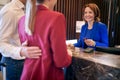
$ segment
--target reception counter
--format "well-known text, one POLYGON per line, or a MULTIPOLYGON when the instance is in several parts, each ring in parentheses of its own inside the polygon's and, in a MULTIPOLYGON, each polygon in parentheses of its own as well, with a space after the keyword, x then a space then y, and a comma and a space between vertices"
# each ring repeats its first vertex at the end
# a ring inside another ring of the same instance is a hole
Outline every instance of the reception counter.
POLYGON ((72 63, 66 70, 66 80, 120 80, 120 55, 116 55, 102 52, 94 51, 91 53, 86 53, 82 50, 85 50, 80 48, 75 48, 75 50, 73 52, 73 56, 72 63))

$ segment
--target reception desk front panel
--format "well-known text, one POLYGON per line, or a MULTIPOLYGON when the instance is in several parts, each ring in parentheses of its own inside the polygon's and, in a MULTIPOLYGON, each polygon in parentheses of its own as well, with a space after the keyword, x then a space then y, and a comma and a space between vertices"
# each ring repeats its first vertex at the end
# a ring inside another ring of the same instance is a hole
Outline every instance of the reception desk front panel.
POLYGON ((117 55, 106 53, 95 51, 94 51, 91 53, 87 53, 83 52, 83 49, 79 48, 75 48, 74 52, 72 53, 74 53, 72 63, 67 69, 66 72, 66 80, 120 80, 120 55, 117 55))

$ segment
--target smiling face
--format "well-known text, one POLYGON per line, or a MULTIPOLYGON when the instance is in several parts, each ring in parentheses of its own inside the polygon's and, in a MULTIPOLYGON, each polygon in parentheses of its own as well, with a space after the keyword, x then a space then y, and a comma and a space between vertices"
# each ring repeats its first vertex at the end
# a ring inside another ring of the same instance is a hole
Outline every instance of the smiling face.
POLYGON ((83 19, 87 22, 95 21, 99 22, 100 20, 100 11, 97 5, 93 3, 88 3, 90 4, 86 4, 83 8, 83 19))
POLYGON ((90 22, 94 22, 95 15, 93 11, 88 7, 86 7, 84 11, 84 13, 83 17, 85 21, 90 22))

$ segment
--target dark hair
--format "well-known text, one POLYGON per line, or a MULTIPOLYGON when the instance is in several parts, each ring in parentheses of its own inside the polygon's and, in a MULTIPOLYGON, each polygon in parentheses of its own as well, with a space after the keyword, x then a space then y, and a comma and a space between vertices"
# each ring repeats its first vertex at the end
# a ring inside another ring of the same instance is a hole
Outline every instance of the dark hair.
POLYGON ((43 3, 45 1, 43 0, 37 0, 38 3, 43 3))
POLYGON ((100 21, 100 10, 97 5, 93 3, 88 3, 90 4, 86 4, 83 8, 83 16, 84 14, 85 8, 88 7, 94 12, 95 16, 94 20, 98 22, 100 21))

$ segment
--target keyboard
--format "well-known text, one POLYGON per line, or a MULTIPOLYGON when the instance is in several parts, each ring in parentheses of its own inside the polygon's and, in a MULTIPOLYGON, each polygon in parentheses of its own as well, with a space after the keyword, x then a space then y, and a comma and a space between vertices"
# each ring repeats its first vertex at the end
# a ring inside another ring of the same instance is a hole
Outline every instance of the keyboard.
POLYGON ((110 47, 96 47, 96 51, 109 53, 113 54, 120 55, 120 48, 110 47))

